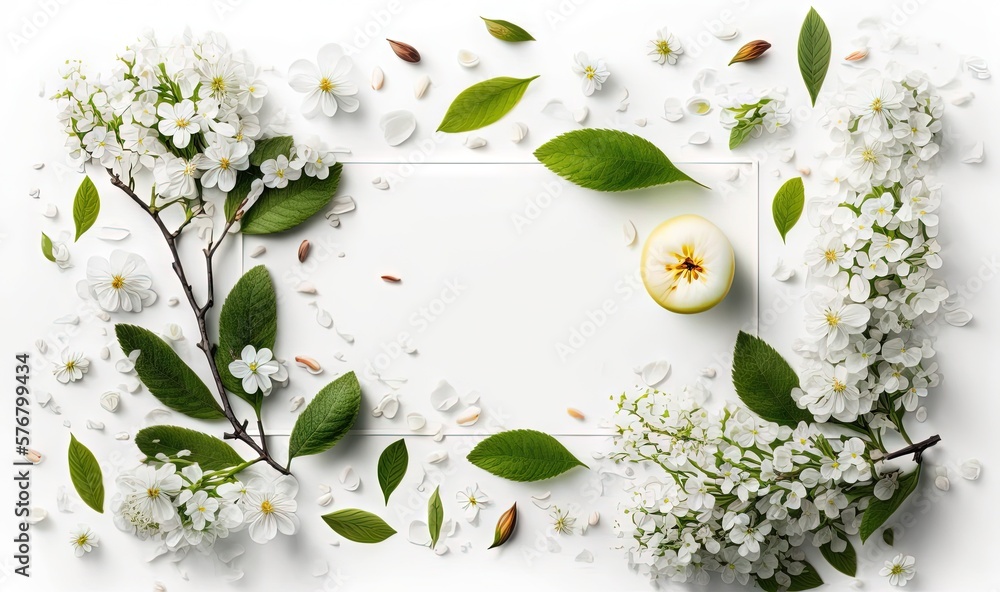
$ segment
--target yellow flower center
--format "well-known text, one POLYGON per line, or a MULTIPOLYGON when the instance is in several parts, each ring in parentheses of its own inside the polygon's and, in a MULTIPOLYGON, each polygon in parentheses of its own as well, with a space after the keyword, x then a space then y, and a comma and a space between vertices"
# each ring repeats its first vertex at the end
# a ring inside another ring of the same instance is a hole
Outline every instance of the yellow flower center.
POLYGON ((826 315, 826 320, 829 326, 834 327, 838 325, 840 321, 840 317, 836 314, 829 311, 827 311, 825 317, 826 315))
POLYGON ((201 513, 205 513, 206 512, 206 508, 204 506, 200 506, 196 509, 201 513))
POLYGON ((226 85, 224 80, 221 76, 217 76, 212 79, 211 85, 211 89, 213 93, 221 93, 225 91, 226 85))
POLYGON ((837 261, 837 252, 834 250, 826 250, 824 253, 824 257, 827 262, 832 263, 837 261))
POLYGON ((696 254, 692 245, 688 244, 682 246, 682 253, 672 253, 672 256, 678 261, 675 263, 668 263, 664 267, 668 273, 673 275, 673 284, 684 281, 690 284, 695 280, 707 281, 705 276, 707 272, 703 265, 704 261, 702 257, 696 254))
POLYGON ((335 87, 334 83, 328 78, 324 77, 319 80, 319 89, 324 92, 331 92, 335 87))
POLYGON ((87 544, 89 540, 89 536, 86 534, 80 534, 75 540, 76 545, 81 547, 87 544))
POLYGON ((253 362, 248 365, 248 366, 251 372, 256 372, 258 365, 256 362, 253 362))
POLYGON ((230 168, 231 162, 229 158, 228 157, 224 157, 220 159, 219 164, 219 168, 224 169, 222 170, 227 170, 230 168))
POLYGON ((877 155, 871 149, 867 148, 862 151, 862 161, 869 163, 875 163, 877 160, 877 155))
POLYGON ((881 113, 883 107, 883 103, 881 98, 875 98, 871 104, 871 110, 876 113, 881 113))
POLYGON ((585 77, 589 79, 593 79, 596 75, 596 73, 595 69, 591 66, 587 66, 585 69, 585 77))
POLYGON ((285 176, 285 170, 283 169, 277 169, 275 173, 278 178, 283 179, 285 176))
POLYGON ((662 56, 666 56, 673 52, 666 40, 657 40, 655 43, 656 51, 662 56))
POLYGON ((76 363, 75 361, 71 360, 67 362, 66 361, 65 368, 67 371, 71 371, 75 369, 76 363))
POLYGON ((892 566, 891 570, 891 574, 894 575, 901 575, 903 572, 903 566, 898 564, 896 564, 892 566))
POLYGON ((197 172, 197 168, 193 162, 187 162, 183 170, 183 175, 188 176, 192 176, 197 172))
POLYGON ((274 508, 270 501, 266 500, 261 503, 261 512, 266 515, 270 515, 274 512, 274 508))
POLYGON ((114 275, 111 282, 111 287, 116 290, 121 290, 125 285, 125 278, 120 275, 114 275))
POLYGON ((155 488, 151 488, 147 489, 147 494, 149 498, 155 499, 159 497, 160 493, 160 489, 153 487, 155 488))
MULTIPOLYGON (((843 393, 846 389, 846 384, 842 382, 838 379, 834 379, 833 383, 832 388, 835 393, 843 393)), ((839 467, 839 463, 835 461, 832 466, 835 468, 839 467)))
POLYGON ((175 124, 178 128, 185 129, 190 125, 190 120, 182 117, 175 120, 175 124))

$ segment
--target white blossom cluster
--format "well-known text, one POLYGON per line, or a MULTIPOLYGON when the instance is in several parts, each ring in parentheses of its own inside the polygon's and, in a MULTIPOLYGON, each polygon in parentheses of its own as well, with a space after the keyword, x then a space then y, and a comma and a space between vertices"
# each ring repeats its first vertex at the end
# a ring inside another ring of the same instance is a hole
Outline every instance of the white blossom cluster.
POLYGON ((749 138, 759 138, 765 131, 772 134, 789 125, 791 121, 791 112, 786 103, 783 89, 758 91, 747 90, 724 99, 720 116, 721 123, 724 128, 731 131, 730 148, 734 148, 749 138))
POLYGON ((708 583, 714 571, 727 583, 765 582, 774 588, 791 586, 796 578, 813 569, 805 560, 803 545, 826 546, 836 554, 845 550, 848 536, 858 533, 862 514, 873 496, 875 466, 868 451, 876 449, 868 441, 855 437, 825 437, 811 424, 800 423, 795 429, 764 421, 742 406, 731 405, 716 413, 702 406, 708 392, 698 386, 672 394, 647 389, 619 397, 615 425, 618 434, 612 459, 656 466, 656 474, 633 488, 624 515, 615 526, 624 540, 631 564, 654 579, 663 578, 678 582, 708 583))
POLYGON ((915 409, 939 379, 932 342, 924 330, 949 296, 948 288, 933 276, 942 263, 937 235, 941 190, 926 177, 930 163, 939 152, 938 137, 941 130, 942 101, 923 74, 914 73, 895 79, 870 72, 848 90, 845 101, 826 115, 835 145, 829 195, 811 201, 808 213, 821 232, 804 256, 813 286, 804 304, 807 339, 795 347, 806 359, 801 390, 792 392, 799 406, 812 412, 818 420, 861 421, 873 428, 894 427, 902 432, 901 414, 915 409))
MULTIPOLYGON (((258 114, 269 91, 258 69, 243 52, 233 52, 224 36, 211 32, 199 38, 189 33, 163 46, 148 32, 118 56, 116 68, 108 75, 92 76, 80 61, 67 61, 60 70, 65 84, 53 98, 61 108, 58 117, 67 135, 66 146, 72 159, 79 163, 93 162, 128 182, 143 169, 154 172, 155 191, 162 204, 181 199, 201 200, 204 188, 215 188, 226 193, 235 187, 238 173, 251 169, 251 155, 264 133, 258 114)), ((304 175, 324 179, 336 161, 336 153, 319 146, 298 144, 289 155, 278 155, 259 163, 263 186, 280 188, 304 175)))
POLYGON ((271 481, 256 476, 244 483, 235 476, 244 466, 222 470, 204 471, 198 464, 185 460, 190 453, 182 450, 173 459, 159 454, 156 463, 142 465, 117 477, 118 491, 111 504, 116 527, 143 540, 152 539, 161 543, 164 551, 182 556, 192 549, 206 553, 212 549, 216 541, 247 527, 251 539, 259 543, 267 543, 279 532, 293 534, 298 525, 296 495, 299 486, 292 476, 283 476, 271 481))

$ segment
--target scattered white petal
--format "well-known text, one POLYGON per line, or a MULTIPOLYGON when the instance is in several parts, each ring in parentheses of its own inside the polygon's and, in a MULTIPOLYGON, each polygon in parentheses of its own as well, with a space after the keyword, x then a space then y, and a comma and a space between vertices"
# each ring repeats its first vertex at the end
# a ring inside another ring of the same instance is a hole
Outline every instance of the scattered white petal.
POLYGON ((47 353, 48 349, 48 345, 46 341, 42 339, 35 340, 35 346, 38 352, 43 355, 47 353))
POLYGON ((461 402, 466 405, 473 405, 479 402, 481 398, 481 394, 477 391, 473 390, 460 397, 461 402))
POLYGON ((487 143, 485 139, 479 136, 474 135, 470 135, 464 139, 463 144, 466 148, 472 149, 476 149, 484 147, 487 143))
POLYGON ((352 196, 348 195, 340 195, 335 197, 331 203, 331 207, 330 212, 337 215, 342 215, 356 209, 356 204, 352 196))
POLYGON ((314 562, 311 572, 312 577, 323 577, 329 573, 329 565, 326 561, 322 560, 318 560, 314 562))
POLYGON ((465 68, 472 68, 478 65, 480 62, 478 55, 468 50, 462 50, 458 51, 458 63, 465 68))
POLYGON ((654 387, 663 381, 670 372, 671 366, 669 362, 662 360, 658 360, 646 364, 641 368, 640 373, 645 384, 650 387, 654 387))
POLYGON ((417 413, 411 413, 406 416, 406 422, 409 429, 414 432, 422 430, 426 425, 426 420, 421 414, 417 413))
POLYGON ((333 503, 334 499, 331 486, 323 484, 319 484, 320 495, 317 499, 317 504, 322 507, 326 507, 333 503))
POLYGON ((42 211, 42 215, 47 218, 55 218, 58 214, 58 209, 56 205, 51 203, 47 203, 44 207, 42 211))
POLYGON ((688 139, 688 143, 692 145, 704 145, 710 141, 710 134, 703 131, 699 131, 692 134, 688 139))
POLYGON ((329 312, 320 307, 315 301, 310 304, 316 308, 316 322, 321 326, 325 328, 329 328, 333 326, 333 319, 329 312))
POLYGON ((564 104, 561 100, 556 99, 552 99, 541 109, 542 113, 556 118, 572 121, 573 119, 573 113, 564 104))
POLYGON ((372 181, 372 185, 376 188, 381 190, 385 190, 389 189, 389 184, 388 179, 381 176, 376 176, 372 181))
POLYGON ((575 562, 588 563, 594 563, 594 556, 592 552, 584 548, 575 558, 575 562))
POLYGON ((465 410, 456 418, 456 422, 459 426, 466 427, 474 425, 480 418, 482 411, 480 407, 476 406, 471 406, 465 410))
POLYGON ((340 473, 339 480, 343 488, 348 491, 355 491, 360 487, 361 483, 360 477, 351 465, 347 465, 340 473))
POLYGON ((56 494, 57 511, 64 513, 73 513, 75 504, 69 493, 68 489, 64 486, 58 486, 56 494))
POLYGON ((80 321, 80 317, 78 315, 70 314, 69 315, 65 315, 54 320, 53 323, 57 324, 78 325, 80 321))
POLYGON ((978 480, 982 471, 982 463, 977 459, 971 459, 963 462, 960 467, 960 473, 962 477, 968 480, 978 480))
POLYGON ((128 229, 116 227, 103 226, 97 229, 96 235, 99 239, 107 241, 120 241, 130 236, 130 232, 128 229))
POLYGON ((958 309, 944 313, 944 318, 951 326, 962 327, 966 325, 971 321, 973 317, 972 313, 964 309, 958 309))
POLYGON ((109 360, 111 355, 110 348, 104 345, 99 352, 99 357, 103 360, 109 360))
POLYGON ((716 368, 710 367, 704 367, 700 372, 701 375, 707 378, 715 378, 717 374, 716 368))
POLYGON ((670 122, 674 122, 678 121, 684 117, 684 112, 680 100, 676 98, 667 98, 664 102, 664 113, 661 117, 670 122))
POLYGON ((222 563, 229 563, 241 556, 245 554, 246 549, 243 545, 236 543, 229 545, 219 545, 217 544, 215 548, 217 556, 222 563))
POLYGON ((972 91, 964 91, 951 97, 949 100, 950 103, 956 106, 960 106, 966 104, 974 99, 975 95, 972 91))
POLYGON ((436 410, 441 411, 448 411, 458 403, 459 399, 459 395, 452 385, 445 380, 440 380, 430 394, 430 401, 436 410))
POLYGON ((184 339, 183 331, 179 324, 173 323, 168 323, 163 332, 163 337, 170 341, 175 342, 180 341, 184 339))
POLYGON ((970 74, 975 78, 983 80, 988 79, 991 77, 989 66, 985 59, 977 56, 970 56, 964 59, 964 67, 969 70, 970 74))
POLYGON ((289 402, 290 412, 294 412, 301 408, 305 403, 305 398, 302 396, 292 396, 289 402))
POLYGON ((126 441, 130 439, 130 434, 127 432, 120 432, 115 434, 114 439, 122 441, 126 441))
POLYGON ((962 157, 961 161, 966 164, 977 164, 982 162, 984 158, 984 143, 979 141, 970 148, 962 157))
POLYGON ((918 422, 922 423, 926 421, 928 414, 927 408, 925 406, 921 406, 916 409, 915 414, 915 418, 918 422))
POLYGON ((712 111, 712 107, 707 98, 700 96, 694 96, 687 101, 685 108, 688 114, 702 116, 706 115, 712 111))
POLYGON ((794 148, 786 148, 779 150, 779 160, 786 163, 791 161, 795 157, 795 152, 794 148))
POLYGON ((783 260, 779 258, 772 273, 772 277, 778 281, 783 282, 789 281, 791 279, 795 276, 795 270, 785 265, 783 260))
POLYGON ((573 111, 573 120, 580 124, 583 124, 589 116, 589 110, 587 106, 583 106, 573 111))
POLYGON ((627 220, 623 225, 623 232, 624 242, 625 246, 630 246, 634 244, 636 240, 637 235, 637 231, 635 225, 631 220, 627 220))
POLYGON ((179 299, 176 297, 170 297, 167 302, 168 306, 173 307, 177 306, 179 303, 179 299))
POLYGON ((624 112, 628 109, 629 103, 628 101, 629 97, 629 92, 627 88, 622 88, 622 96, 619 100, 619 103, 616 109, 617 112, 624 112))
POLYGON ((398 412, 399 406, 398 396, 392 393, 391 393, 384 396, 373 410, 371 414, 375 417, 384 417, 388 419, 393 419, 398 412))
POLYGON ((166 409, 156 408, 147 413, 144 417, 144 421, 146 425, 154 425, 163 423, 171 419, 172 413, 166 409))
POLYGON ((642 118, 637 118, 634 120, 634 124, 639 127, 645 127, 647 124, 647 119, 644 117, 640 117, 642 118))
POLYGON ((86 428, 93 430, 101 431, 105 429, 105 425, 103 422, 91 420, 88 419, 86 423, 86 428))
POLYGON ((408 541, 416 545, 423 546, 430 546, 430 535, 427 523, 416 519, 415 521, 411 522, 408 528, 408 541))
POLYGON ((412 112, 404 110, 398 110, 387 113, 380 120, 380 126, 386 143, 391 146, 396 146, 406 141, 412 135, 416 128, 416 120, 415 116, 412 112))
POLYGON ((426 462, 430 464, 439 464, 447 460, 449 455, 448 455, 447 451, 441 450, 437 450, 439 451, 434 451, 427 455, 426 462))
POLYGON ((936 488, 943 491, 947 491, 950 490, 950 480, 945 476, 939 476, 935 478, 934 484, 936 488))
MULTIPOLYGON (((257 258, 261 256, 266 253, 266 247, 262 245, 259 245, 253 249, 249 254, 249 258, 257 258)), ((175 298, 171 300, 176 300, 175 298)))
POLYGON ((527 125, 521 122, 514 122, 511 126, 511 131, 510 138, 513 143, 520 143, 525 138, 528 133, 528 129, 527 125))
POLYGON ((45 509, 41 507, 36 506, 31 508, 28 515, 25 519, 25 521, 32 525, 37 524, 43 521, 48 517, 48 513, 45 509))
POLYGON ((723 24, 718 30, 712 30, 712 34, 717 38, 725 41, 732 40, 739 36, 740 32, 733 24, 723 24))

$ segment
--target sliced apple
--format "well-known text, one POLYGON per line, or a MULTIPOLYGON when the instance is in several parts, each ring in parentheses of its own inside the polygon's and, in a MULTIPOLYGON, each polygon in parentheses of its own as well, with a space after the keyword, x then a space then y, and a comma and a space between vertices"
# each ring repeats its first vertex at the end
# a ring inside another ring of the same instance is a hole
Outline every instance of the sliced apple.
POLYGON ((644 245, 641 258, 641 274, 647 292, 662 307, 673 312, 687 314, 702 312, 715 306, 725 298, 731 287, 735 271, 735 258, 733 248, 728 238, 718 227, 701 216, 693 215, 682 215, 665 221, 652 231, 644 245))

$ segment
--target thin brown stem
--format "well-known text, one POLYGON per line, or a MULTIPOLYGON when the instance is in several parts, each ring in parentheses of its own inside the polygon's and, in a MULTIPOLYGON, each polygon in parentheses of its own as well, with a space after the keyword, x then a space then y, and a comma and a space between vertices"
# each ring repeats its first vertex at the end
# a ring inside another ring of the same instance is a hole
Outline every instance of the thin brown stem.
POLYGON ((172 267, 181 284, 187 300, 195 315, 201 339, 197 347, 203 351, 211 371, 215 385, 221 400, 224 414, 233 427, 233 431, 223 436, 228 439, 235 439, 243 442, 257 453, 260 459, 265 461, 282 474, 289 474, 288 469, 276 462, 270 455, 267 449, 262 423, 259 418, 257 422, 261 441, 259 445, 246 430, 248 422, 239 420, 233 410, 214 356, 214 348, 210 339, 207 326, 207 314, 214 304, 214 289, 213 258, 218 248, 240 216, 234 216, 233 220, 228 221, 221 236, 217 240, 213 239, 203 251, 205 256, 208 290, 207 300, 204 305, 199 305, 191 284, 188 279, 177 247, 181 230, 187 224, 183 224, 178 231, 170 231, 164 223, 157 210, 150 207, 117 175, 108 169, 112 184, 122 190, 127 195, 149 215, 157 226, 166 242, 173 260, 172 267))
POLYGON ((920 442, 915 443, 890 453, 885 456, 885 460, 889 460, 910 454, 914 454, 913 460, 919 463, 925 450, 939 443, 941 439, 939 435, 934 435, 920 442))

